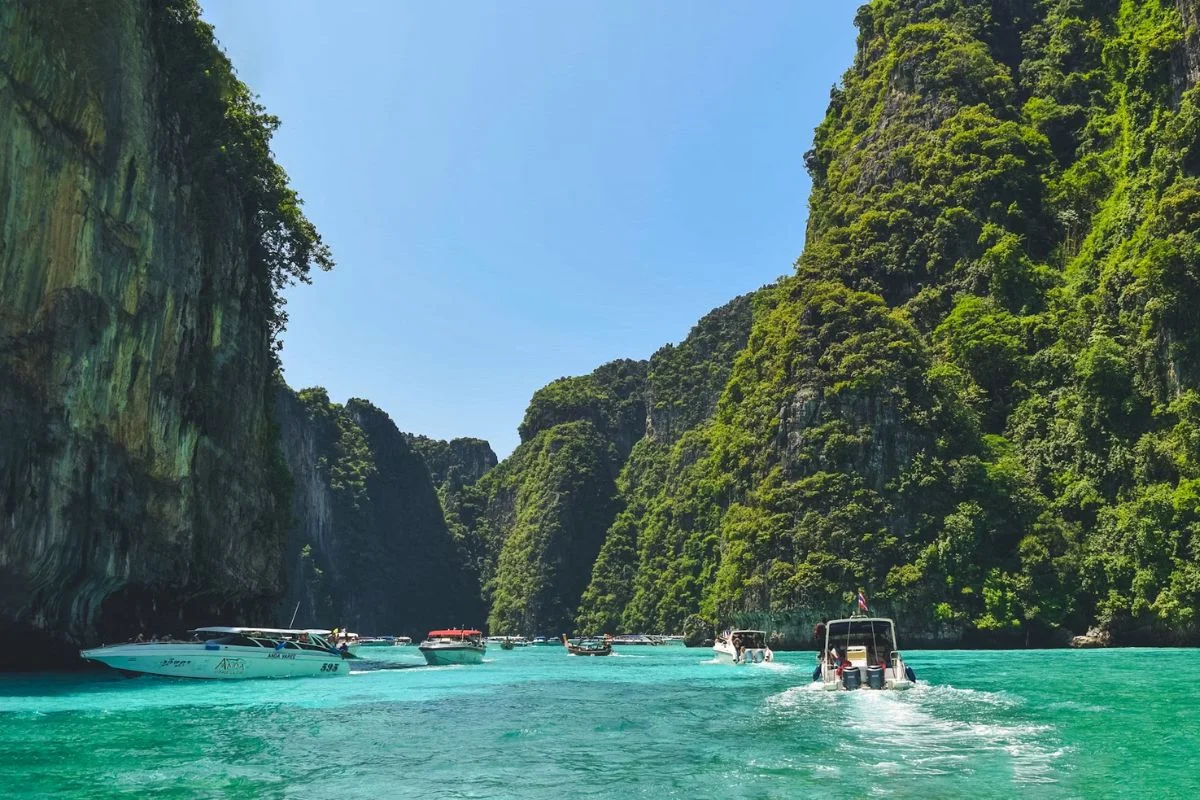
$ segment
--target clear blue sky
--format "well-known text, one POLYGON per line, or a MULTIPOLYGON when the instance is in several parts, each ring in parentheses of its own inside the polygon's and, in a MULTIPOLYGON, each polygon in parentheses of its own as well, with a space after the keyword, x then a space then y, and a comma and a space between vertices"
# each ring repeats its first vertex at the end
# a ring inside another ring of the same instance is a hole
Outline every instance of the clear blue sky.
POLYGON ((664 343, 679 341, 702 314, 789 271, 802 248, 809 182, 802 161, 835 84, 854 56, 853 2, 534 2, 317 2, 313 0, 202 0, 206 16, 244 81, 283 122, 273 147, 338 262, 337 269, 289 292, 289 324, 282 358, 291 386, 324 385, 336 401, 364 396, 388 412, 400 428, 441 438, 469 435, 487 438, 502 458, 518 443, 516 428, 533 391, 559 376, 585 373, 616 357, 646 358, 664 343))

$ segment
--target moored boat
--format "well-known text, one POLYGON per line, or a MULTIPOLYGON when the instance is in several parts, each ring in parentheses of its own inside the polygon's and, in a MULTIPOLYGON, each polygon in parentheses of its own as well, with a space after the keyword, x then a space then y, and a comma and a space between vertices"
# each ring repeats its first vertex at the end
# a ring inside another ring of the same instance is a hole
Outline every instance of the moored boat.
POLYGON ((411 639, 407 637, 388 636, 370 637, 360 637, 351 633, 347 645, 350 652, 359 655, 364 649, 370 652, 379 648, 391 648, 411 644, 411 639))
POLYGON ((765 632, 754 630, 732 630, 718 636, 712 647, 714 655, 717 661, 736 664, 751 663, 764 663, 773 661, 774 653, 767 645, 765 632))
POLYGON ((563 633, 560 639, 570 655, 583 656, 609 656, 612 652, 612 641, 610 637, 585 637, 573 642, 563 633))
POLYGON ((663 643, 650 636, 642 634, 621 634, 612 638, 613 644, 617 646, 653 646, 660 645, 663 643))
POLYGON ((481 631, 472 629, 447 629, 431 631, 418 647, 429 666, 439 666, 482 663, 486 648, 481 631))
POLYGON ((904 661, 897 647, 894 621, 890 618, 853 616, 824 623, 824 645, 813 673, 813 682, 820 682, 825 690, 869 688, 902 690, 911 688, 916 682, 915 672, 904 661))
POLYGON ((209 679, 232 679, 335 676, 349 674, 349 664, 345 663, 345 655, 337 651, 325 638, 331 631, 316 629, 281 629, 215 626, 194 629, 191 641, 166 641, 132 642, 82 650, 81 657, 126 672, 174 677, 209 679))

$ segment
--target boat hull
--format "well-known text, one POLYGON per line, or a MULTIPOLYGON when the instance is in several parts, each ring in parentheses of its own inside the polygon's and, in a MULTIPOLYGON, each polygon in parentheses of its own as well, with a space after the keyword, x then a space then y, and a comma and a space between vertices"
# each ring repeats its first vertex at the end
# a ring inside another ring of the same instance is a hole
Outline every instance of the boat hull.
POLYGON ((465 664, 479 664, 483 662, 485 648, 466 645, 444 645, 424 646, 418 647, 429 666, 447 666, 465 664))
POLYGON ((183 678, 221 680, 309 677, 334 677, 348 674, 351 666, 339 655, 317 651, 286 649, 279 652, 268 648, 231 645, 208 645, 197 642, 174 643, 134 643, 81 650, 82 657, 124 672, 183 678))
MULTIPOLYGON (((882 690, 889 691, 902 691, 912 689, 915 684, 905 678, 893 679, 886 679, 882 690)), ((835 677, 831 679, 817 681, 822 684, 822 688, 826 691, 847 691, 846 687, 841 679, 835 677)), ((855 691, 880 691, 877 689, 871 689, 865 684, 860 684, 859 688, 855 691)))
POLYGON ((712 648, 715 660, 721 663, 738 664, 747 664, 766 663, 773 660, 773 652, 768 648, 744 648, 743 653, 743 658, 739 661, 732 645, 725 643, 717 643, 712 648))

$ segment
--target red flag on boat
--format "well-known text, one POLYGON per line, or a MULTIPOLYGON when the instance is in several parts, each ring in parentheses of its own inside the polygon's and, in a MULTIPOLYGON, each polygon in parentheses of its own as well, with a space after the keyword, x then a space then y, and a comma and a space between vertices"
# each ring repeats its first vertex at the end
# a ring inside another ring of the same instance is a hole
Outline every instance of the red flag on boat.
POLYGON ((866 599, 862 591, 860 590, 857 596, 857 601, 859 606, 864 613, 869 613, 869 611, 866 599))

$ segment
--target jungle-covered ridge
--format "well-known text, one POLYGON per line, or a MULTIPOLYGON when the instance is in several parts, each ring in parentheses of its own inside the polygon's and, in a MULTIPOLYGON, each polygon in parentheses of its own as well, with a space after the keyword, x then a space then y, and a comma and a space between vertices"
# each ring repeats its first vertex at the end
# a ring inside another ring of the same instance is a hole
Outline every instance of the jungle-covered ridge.
POLYGON ((813 181, 805 246, 790 275, 707 314, 684 339, 644 360, 619 360, 537 390, 519 427, 521 445, 502 463, 482 440, 435 441, 402 430, 368 400, 334 403, 320 387, 295 392, 280 384, 274 348, 286 320, 280 290, 333 261, 268 147, 277 124, 234 73, 192 0, 15 1, 0 7, 0 290, 0 625, 2 630, 67 646, 152 629, 278 618, 299 602, 313 624, 351 624, 413 635, 436 625, 484 623, 493 633, 675 631, 748 620, 800 645, 814 616, 843 609, 859 587, 925 641, 1041 645, 1097 626, 1117 644, 1200 641, 1200 339, 1200 1, 1189 0, 872 0, 857 13, 858 49, 808 150, 779 156, 804 159, 813 181), (34 224, 42 210, 64 224, 34 224))
POLYGON ((858 586, 932 640, 1046 644, 1097 625, 1119 642, 1196 642, 1200 595, 1200 338, 1200 68, 1196 2, 1164 0, 877 0, 858 11, 858 51, 804 157, 813 180, 806 244, 792 275, 705 319, 680 346, 663 349, 646 364, 619 363, 551 384, 533 395, 517 452, 473 487, 471 520, 493 629, 680 630, 692 614, 716 623, 751 618, 781 627, 807 609, 844 609, 858 586))

